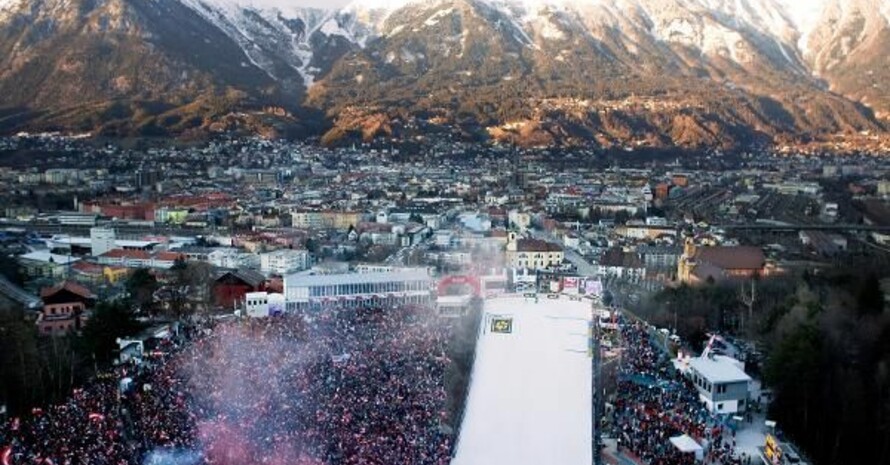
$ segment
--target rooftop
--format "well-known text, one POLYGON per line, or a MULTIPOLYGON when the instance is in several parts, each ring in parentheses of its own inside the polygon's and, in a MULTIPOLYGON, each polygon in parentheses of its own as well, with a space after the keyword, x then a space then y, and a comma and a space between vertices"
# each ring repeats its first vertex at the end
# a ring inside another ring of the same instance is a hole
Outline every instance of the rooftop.
POLYGON ((548 242, 543 240, 535 239, 519 239, 517 242, 517 250, 521 252, 561 252, 564 250, 557 244, 548 242))
POLYGON ((721 269, 762 269, 766 260, 763 251, 760 247, 742 246, 735 247, 719 246, 714 247, 698 247, 695 254, 695 259, 700 262, 709 263, 721 269))
POLYGON ((26 260, 37 262, 63 264, 70 264, 78 261, 78 258, 65 255, 61 255, 53 254, 46 250, 41 250, 37 251, 34 251, 20 256, 19 258, 26 260))
POLYGON ((253 270, 245 269, 235 270, 225 271, 221 273, 216 277, 216 281, 218 281, 224 277, 230 275, 254 287, 258 287, 266 281, 266 277, 260 273, 253 270))
POLYGON ((292 274, 285 277, 285 285, 288 287, 304 287, 334 285, 364 283, 379 283, 405 281, 431 281, 432 279, 429 275, 413 270, 408 271, 396 271, 382 272, 315 275, 292 274))
POLYGON ((100 256, 110 258, 119 258, 136 259, 147 260, 151 259, 150 253, 142 250, 133 250, 117 249, 113 249, 100 256))
POLYGON ((42 301, 37 297, 29 293, 2 275, 0 275, 0 293, 11 300, 20 304, 29 309, 35 309, 42 306, 42 301))
POLYGON ((72 293, 87 299, 95 299, 96 297, 92 291, 84 286, 70 281, 65 281, 54 286, 42 289, 41 292, 41 297, 46 298, 65 290, 72 293))
POLYGON ((699 357, 691 359, 689 367, 694 369, 712 384, 740 382, 749 382, 753 379, 742 370, 728 357, 717 356, 713 358, 707 357, 699 357))
MULTIPOLYGON (((92 245, 92 240, 88 237, 66 236, 53 236, 52 241, 58 244, 66 244, 76 246, 88 247, 92 245)), ((154 241, 135 240, 115 239, 115 245, 122 248, 148 248, 158 245, 158 242, 154 241)))

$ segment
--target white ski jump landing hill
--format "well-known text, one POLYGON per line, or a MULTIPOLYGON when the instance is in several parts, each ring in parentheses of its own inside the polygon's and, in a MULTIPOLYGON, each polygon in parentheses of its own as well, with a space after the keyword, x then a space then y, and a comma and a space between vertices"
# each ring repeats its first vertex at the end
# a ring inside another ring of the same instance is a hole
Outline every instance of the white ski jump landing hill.
POLYGON ((465 414, 455 457, 451 465, 591 465, 592 409, 591 361, 588 355, 588 328, 591 307, 588 301, 553 300, 542 297, 538 302, 520 296, 486 300, 482 331, 477 344, 475 361, 465 414), (501 330, 510 329, 510 333, 492 332, 492 325, 501 321, 501 330), (512 317, 512 326, 502 323, 512 317))

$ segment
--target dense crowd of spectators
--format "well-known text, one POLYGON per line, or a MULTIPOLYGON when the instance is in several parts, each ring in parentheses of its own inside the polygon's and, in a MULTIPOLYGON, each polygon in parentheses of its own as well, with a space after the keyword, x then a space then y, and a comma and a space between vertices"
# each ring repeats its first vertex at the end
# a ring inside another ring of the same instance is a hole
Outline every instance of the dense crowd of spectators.
POLYGON ((445 352, 451 329, 423 307, 376 309, 342 309, 304 315, 293 315, 218 323, 199 329, 190 340, 161 347, 144 365, 120 367, 75 392, 66 403, 37 410, 27 417, 10 419, 0 433, 0 465, 39 464, 55 465, 194 464, 236 465, 409 464, 445 465, 450 459, 452 443, 447 424, 444 372, 449 362, 445 352))
POLYGON ((611 416, 611 424, 617 437, 620 451, 634 456, 647 465, 692 465, 696 463, 695 454, 682 452, 670 442, 670 438, 685 434, 693 438, 705 448, 703 460, 706 465, 741 465, 748 462, 746 457, 737 456, 734 452, 734 431, 719 417, 710 413, 698 399, 694 385, 672 366, 667 355, 643 324, 628 322, 620 328, 624 350, 619 368, 617 392, 611 416))

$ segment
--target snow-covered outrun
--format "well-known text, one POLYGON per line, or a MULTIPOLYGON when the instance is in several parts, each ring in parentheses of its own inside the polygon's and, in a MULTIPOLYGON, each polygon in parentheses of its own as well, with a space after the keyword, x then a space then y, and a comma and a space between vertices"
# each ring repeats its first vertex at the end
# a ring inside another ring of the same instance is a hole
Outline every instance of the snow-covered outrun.
POLYGON ((512 297, 486 300, 482 328, 477 344, 476 355, 465 412, 453 465, 538 465, 542 464, 585 465, 592 463, 592 367, 588 352, 588 327, 591 311, 590 302, 559 300, 512 297), (499 319, 512 320, 511 332, 492 332, 492 325, 499 319))

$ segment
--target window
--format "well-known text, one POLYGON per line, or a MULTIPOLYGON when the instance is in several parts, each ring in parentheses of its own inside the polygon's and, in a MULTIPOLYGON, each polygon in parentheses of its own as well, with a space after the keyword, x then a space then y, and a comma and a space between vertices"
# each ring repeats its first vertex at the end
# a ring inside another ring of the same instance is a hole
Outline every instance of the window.
POLYGON ((723 405, 725 404, 721 403, 718 403, 717 405, 717 409, 718 411, 722 411, 723 409, 723 405))

